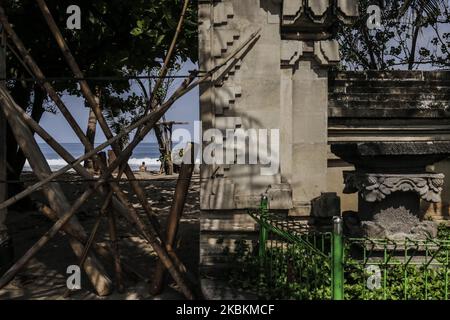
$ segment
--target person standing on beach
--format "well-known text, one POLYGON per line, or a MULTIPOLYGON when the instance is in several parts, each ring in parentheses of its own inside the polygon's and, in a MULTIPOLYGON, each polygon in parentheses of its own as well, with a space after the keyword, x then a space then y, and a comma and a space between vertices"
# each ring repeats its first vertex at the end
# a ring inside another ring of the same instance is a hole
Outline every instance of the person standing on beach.
POLYGON ((146 172, 147 170, 147 168, 145 162, 142 162, 142 164, 139 168, 139 171, 142 172, 146 172))

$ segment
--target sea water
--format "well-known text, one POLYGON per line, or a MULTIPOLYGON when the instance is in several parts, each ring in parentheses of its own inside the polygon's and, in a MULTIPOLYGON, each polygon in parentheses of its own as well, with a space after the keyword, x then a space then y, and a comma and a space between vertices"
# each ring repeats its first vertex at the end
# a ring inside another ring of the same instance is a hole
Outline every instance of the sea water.
MULTIPOLYGON (((145 162, 148 170, 159 170, 160 166, 160 161, 159 159, 160 155, 158 145, 157 143, 141 143, 135 148, 133 153, 128 162, 128 163, 133 171, 137 171, 142 162, 145 162)), ((55 171, 67 165, 67 164, 50 146, 45 143, 39 143, 39 146, 52 170, 55 171)), ((84 146, 79 143, 60 143, 74 158, 78 158, 84 154, 84 146)), ((31 171, 30 165, 27 161, 24 167, 24 171, 31 171)), ((103 151, 111 150, 108 148, 103 151)))

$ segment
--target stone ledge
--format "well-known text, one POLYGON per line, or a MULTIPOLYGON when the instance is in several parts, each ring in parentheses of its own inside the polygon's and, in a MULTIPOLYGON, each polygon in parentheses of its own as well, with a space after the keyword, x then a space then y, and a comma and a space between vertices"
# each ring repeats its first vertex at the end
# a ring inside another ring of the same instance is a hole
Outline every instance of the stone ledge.
POLYGON ((353 171, 344 171, 344 178, 345 186, 344 193, 352 193, 359 192, 365 201, 372 202, 383 201, 388 196, 396 192, 415 192, 424 200, 428 202, 439 203, 441 200, 441 193, 443 189, 445 175, 441 174, 426 173, 424 174, 387 174, 365 173, 360 173, 353 171))

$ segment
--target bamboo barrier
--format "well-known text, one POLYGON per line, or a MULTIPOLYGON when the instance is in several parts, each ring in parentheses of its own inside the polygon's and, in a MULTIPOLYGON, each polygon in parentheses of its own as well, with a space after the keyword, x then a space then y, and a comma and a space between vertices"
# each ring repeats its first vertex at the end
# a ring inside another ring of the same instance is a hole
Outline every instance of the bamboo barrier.
MULTIPOLYGON (((81 90, 91 108, 108 140, 96 148, 91 144, 59 96, 33 59, 9 23, 2 7, 0 5, 0 22, 17 49, 30 73, 38 80, 40 84, 54 102, 87 150, 86 154, 75 159, 17 105, 5 89, 0 88, 0 102, 4 107, 5 113, 9 113, 8 121, 15 127, 15 134, 21 147, 40 181, 29 187, 22 192, 0 204, 0 211, 42 187, 52 207, 47 210, 56 222, 0 279, 0 288, 7 284, 52 237, 62 230, 68 233, 73 248, 92 281, 96 271, 100 278, 96 277, 97 282, 93 283, 99 295, 108 294, 111 289, 111 281, 104 273, 101 266, 89 250, 92 246, 95 252, 113 259, 118 286, 122 289, 122 267, 117 243, 116 224, 114 217, 114 211, 123 215, 146 241, 150 244, 157 254, 161 263, 160 267, 163 272, 165 267, 188 299, 195 298, 184 277, 184 266, 173 251, 173 243, 186 195, 182 193, 188 188, 190 176, 188 167, 183 171, 189 179, 180 178, 177 184, 176 198, 170 213, 167 236, 164 240, 160 234, 159 225, 140 185, 127 163, 133 150, 151 130, 178 99, 204 81, 208 81, 217 72, 222 71, 214 81, 220 81, 228 71, 250 48, 259 36, 259 30, 253 34, 220 64, 198 79, 197 73, 192 73, 180 86, 164 104, 152 110, 154 95, 152 95, 147 109, 141 119, 114 136, 109 127, 93 94, 44 1, 36 0, 53 35, 75 77, 80 81, 81 90), (109 210, 108 216, 111 250, 106 250, 93 242, 100 218, 89 238, 76 222, 75 212, 96 192, 108 195, 101 211, 102 216, 109 210), (70 208, 59 186, 53 180, 73 168, 84 178, 94 180, 70 208), (30 128, 42 137, 69 164, 56 172, 52 173, 32 136, 30 128), (145 225, 123 191, 112 177, 112 172, 118 168, 126 175, 132 188, 150 220, 150 226, 145 225), (97 152, 110 145, 111 145, 117 158, 108 167, 100 161, 101 175, 96 181, 85 168, 80 165, 82 161, 97 156, 97 152), (122 151, 116 142, 134 129, 138 129, 133 141, 122 151), (11 112, 18 112, 20 117, 13 117, 11 112), (109 207, 112 202, 114 210, 109 207)), ((185 0, 175 35, 165 59, 160 75, 165 76, 178 38, 181 31, 189 0, 185 0)), ((161 84, 161 76, 156 84, 161 84)))
MULTIPOLYGON (((83 79, 84 76, 54 20, 44 0, 36 0, 51 31, 63 55, 76 78, 83 79)), ((145 210, 151 223, 159 230, 159 225, 157 220, 154 215, 153 210, 145 197, 145 193, 137 180, 128 164, 128 158, 123 163, 123 169, 133 190, 141 204, 145 210)), ((101 128, 107 139, 111 139, 113 135, 104 117, 98 102, 88 84, 85 80, 79 80, 80 88, 86 100, 94 113, 101 128)), ((189 4, 189 0, 185 0, 176 31, 167 54, 161 71, 161 75, 153 91, 157 91, 162 83, 162 79, 167 73, 169 64, 172 59, 177 40, 182 30, 182 26, 184 21, 186 12, 189 4)), ((122 151, 118 143, 114 142, 111 145, 116 157, 122 151)), ((152 95, 151 105, 153 103, 154 95, 152 95)))
MULTIPOLYGON (((2 96, 1 100, 4 114, 19 145, 29 162, 34 172, 39 179, 44 179, 50 175, 51 170, 30 129, 15 113, 10 101, 8 101, 2 96)), ((83 266, 85 271, 98 294, 101 296, 111 294, 112 284, 103 267, 96 257, 92 255, 86 258, 86 262, 83 266)), ((70 207, 61 187, 57 183, 53 182, 45 185, 43 192, 49 202, 52 209, 61 217, 63 212, 68 211, 70 207)), ((82 244, 72 239, 70 244, 75 254, 79 257, 81 257, 84 249, 82 244)), ((68 225, 79 232, 84 234, 84 229, 75 217, 72 219, 67 219, 68 225)), ((8 270, 2 278, 6 279, 2 282, 0 279, 0 288, 13 278, 8 276, 8 270)), ((0 91, 7 90, 0 87, 0 91)), ((18 264, 21 268, 25 264, 18 264)), ((28 262, 29 258, 23 261, 28 262)), ((10 270, 17 264, 16 263, 10 270)))
MULTIPOLYGON (((175 102, 200 84, 208 80, 213 74, 217 72, 230 63, 230 67, 236 64, 240 58, 235 58, 243 49, 256 41, 259 35, 259 30, 250 36, 247 40, 222 63, 218 65, 196 81, 193 80, 197 78, 197 74, 192 74, 189 78, 185 79, 181 85, 165 103, 158 109, 144 116, 133 124, 125 128, 112 138, 99 145, 91 151, 81 156, 62 168, 54 172, 47 178, 31 186, 0 204, 0 209, 5 208, 30 195, 44 185, 59 177, 85 160, 92 157, 98 152, 103 150, 120 139, 125 135, 143 125, 146 133, 139 136, 144 137, 157 121, 156 119, 160 119, 170 108, 175 102)), ((227 69, 216 78, 219 80, 227 74, 227 69)), ((129 144, 134 147, 141 141, 129 144)), ((130 152, 129 148, 122 152, 130 152)))
MULTIPOLYGON (((121 163, 120 158, 124 159, 122 154, 105 172, 96 184, 88 189, 83 194, 75 203, 69 211, 64 215, 58 221, 37 243, 28 250, 26 254, 13 265, 4 275, 0 280, 0 288, 7 284, 15 275, 59 230, 66 223, 70 220, 75 213, 94 192, 105 182, 105 178, 109 176, 114 169, 121 163)), ((116 193, 121 201, 127 204, 128 213, 132 216, 131 220, 138 226, 137 228, 140 232, 156 251, 158 255, 163 255, 160 258, 164 260, 166 266, 170 266, 178 281, 180 281, 181 277, 173 266, 173 261, 168 261, 171 257, 166 253, 164 248, 154 248, 160 245, 157 244, 157 238, 153 229, 149 233, 144 223, 143 224, 134 208, 123 193, 116 193)), ((4 107, 7 110, 15 110, 10 106, 14 103, 5 99, 4 95, 8 94, 4 89, 0 88, 1 97, 0 98, 4 107)), ((19 118, 13 117, 18 124, 14 123, 19 133, 26 129, 29 130, 25 125, 20 126, 19 118)), ((27 138, 32 141, 39 152, 41 151, 33 138, 27 138)), ((193 297, 188 289, 184 288, 187 297, 193 297)), ((98 290, 100 295, 110 294, 105 290, 98 290)), ((50 173, 50 169, 42 154, 42 158, 50 173)), ((36 175, 39 168, 32 165, 36 175)), ((186 287, 182 279, 179 287, 186 287)), ((21 145, 24 150, 29 150, 27 146, 21 145)), ((26 153, 27 159, 31 155, 26 153)), ((79 250, 77 256, 83 252, 79 250)), ((26 139, 22 139, 19 141, 26 141, 26 139)), ((53 208, 56 213, 58 209, 53 208)), ((30 164, 32 163, 30 158, 29 158, 30 164)))

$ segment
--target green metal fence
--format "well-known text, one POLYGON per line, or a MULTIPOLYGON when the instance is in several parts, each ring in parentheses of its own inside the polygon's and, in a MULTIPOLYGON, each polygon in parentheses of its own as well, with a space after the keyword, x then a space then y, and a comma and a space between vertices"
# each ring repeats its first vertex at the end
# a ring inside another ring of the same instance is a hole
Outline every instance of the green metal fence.
POLYGON ((417 240, 407 239, 396 241, 385 239, 354 239, 344 237, 341 217, 334 217, 333 226, 329 231, 319 232, 306 226, 295 219, 269 212, 267 197, 262 198, 260 210, 249 212, 259 225, 259 240, 256 248, 250 248, 242 242, 234 257, 237 261, 230 277, 232 284, 254 292, 262 298, 275 299, 390 299, 397 300, 420 299, 432 299, 441 300, 449 298, 449 263, 450 241, 447 232, 441 232, 438 239, 417 240))

